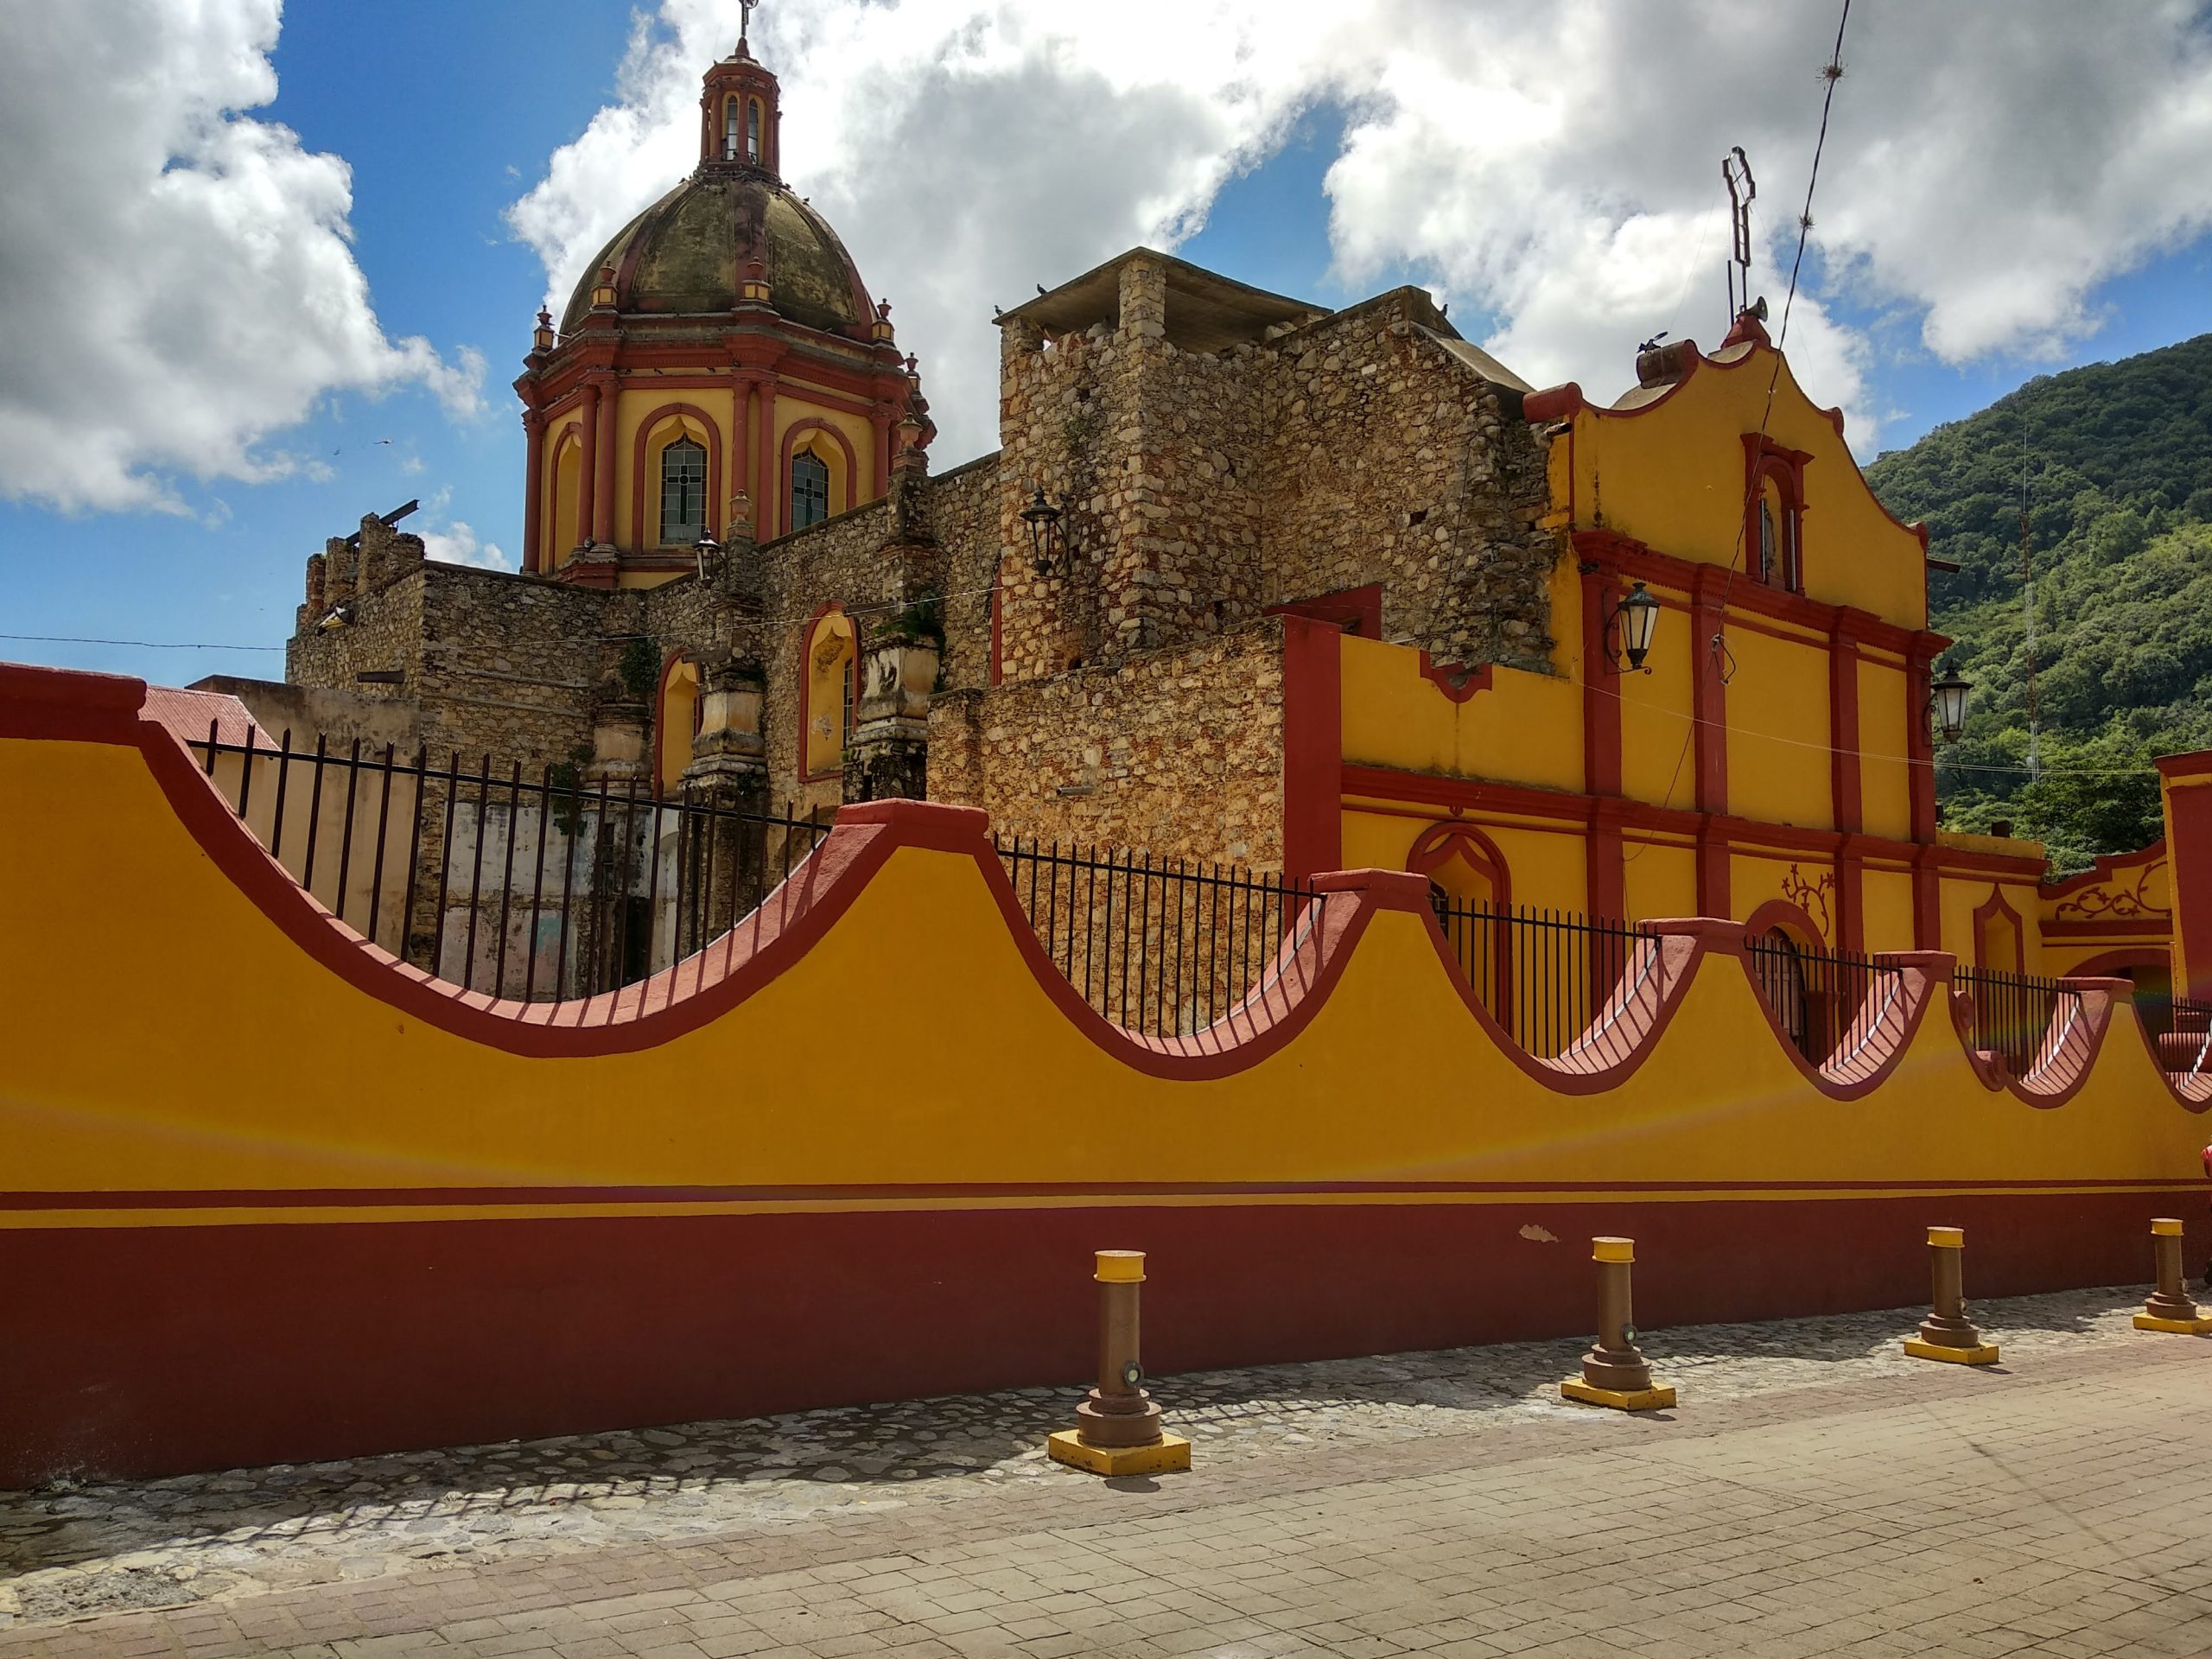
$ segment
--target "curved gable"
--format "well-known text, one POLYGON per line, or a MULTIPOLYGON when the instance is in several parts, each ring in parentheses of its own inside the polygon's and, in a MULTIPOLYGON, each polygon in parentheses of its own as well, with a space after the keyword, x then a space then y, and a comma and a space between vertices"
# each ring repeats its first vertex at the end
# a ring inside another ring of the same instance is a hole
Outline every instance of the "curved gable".
POLYGON ((1756 551, 1746 548, 1746 499, 1755 450, 1789 467, 1801 484, 1802 592, 1811 600, 1866 612, 1910 631, 1927 624, 1925 531, 1894 519, 1872 492, 1844 439, 1841 411, 1816 406, 1758 326, 1746 322, 1719 353, 1707 358, 1687 341, 1677 350, 1681 375, 1670 385, 1636 388, 1611 408, 1590 404, 1573 385, 1530 396, 1525 410, 1529 420, 1566 420, 1570 430, 1551 448, 1553 506, 1568 529, 1606 529, 1675 557, 1751 572, 1756 551))

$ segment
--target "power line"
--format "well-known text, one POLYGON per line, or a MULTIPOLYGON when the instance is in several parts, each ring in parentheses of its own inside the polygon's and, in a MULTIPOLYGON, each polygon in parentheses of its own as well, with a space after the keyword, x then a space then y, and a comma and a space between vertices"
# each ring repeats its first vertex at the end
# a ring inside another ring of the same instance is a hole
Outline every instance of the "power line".
POLYGON ((145 649, 200 651, 279 652, 285 650, 283 645, 152 641, 149 640, 16 633, 0 633, 0 640, 30 642, 122 646, 145 649))

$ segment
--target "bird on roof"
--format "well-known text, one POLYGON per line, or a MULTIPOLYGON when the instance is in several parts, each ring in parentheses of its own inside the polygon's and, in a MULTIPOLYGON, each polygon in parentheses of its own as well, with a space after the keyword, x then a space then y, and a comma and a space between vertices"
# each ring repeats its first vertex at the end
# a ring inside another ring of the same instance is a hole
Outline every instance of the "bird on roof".
POLYGON ((1039 296, 1046 296, 1048 293, 1048 289, 1040 283, 1037 287, 1037 292, 1039 296))
POLYGON ((991 306, 995 320, 1002 317, 1004 314, 1001 307, 995 303, 991 306))

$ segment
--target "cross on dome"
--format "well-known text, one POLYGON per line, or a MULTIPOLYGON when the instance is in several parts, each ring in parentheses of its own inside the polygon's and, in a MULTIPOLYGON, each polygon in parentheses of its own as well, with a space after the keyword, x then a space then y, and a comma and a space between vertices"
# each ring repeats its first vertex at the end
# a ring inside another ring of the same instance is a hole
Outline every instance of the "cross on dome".
POLYGON ((749 21, 753 10, 760 3, 762 0, 739 0, 741 14, 740 46, 744 47, 749 39, 749 21))

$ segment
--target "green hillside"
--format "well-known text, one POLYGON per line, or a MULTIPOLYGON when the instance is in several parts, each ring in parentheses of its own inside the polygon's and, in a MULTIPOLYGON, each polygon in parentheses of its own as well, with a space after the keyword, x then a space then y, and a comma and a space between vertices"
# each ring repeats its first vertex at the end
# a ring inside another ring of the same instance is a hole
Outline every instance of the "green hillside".
POLYGON ((2039 378, 1971 417, 1936 429, 1910 448, 1885 454, 1866 469, 1869 481, 1895 514, 1929 524, 1932 557, 1958 563, 1957 573, 1930 573, 1934 626, 1959 642, 1948 657, 1975 686, 1966 737, 1938 751, 1939 791, 1946 828, 1980 832, 2009 820, 2014 833, 2045 841, 2061 869, 2083 868, 2096 854, 2132 850, 2160 834, 2154 754, 2212 745, 2212 334, 2134 358, 2039 378), (2040 778, 2028 775, 2028 662, 2019 518, 2024 461, 2033 563, 2040 778))

